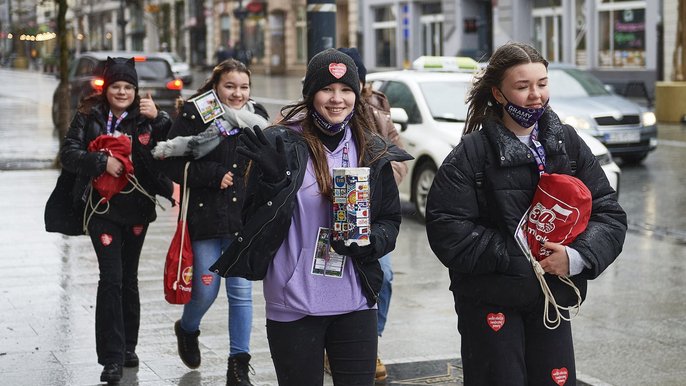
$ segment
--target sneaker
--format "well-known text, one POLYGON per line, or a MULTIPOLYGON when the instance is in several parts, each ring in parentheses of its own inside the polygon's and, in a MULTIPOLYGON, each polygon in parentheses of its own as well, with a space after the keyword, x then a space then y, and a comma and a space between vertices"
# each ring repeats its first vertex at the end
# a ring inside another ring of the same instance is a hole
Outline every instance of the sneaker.
POLYGON ((386 380, 387 378, 387 373, 385 365, 383 363, 377 355, 376 366, 375 381, 378 382, 382 382, 386 380))
POLYGON ((127 351, 129 350, 125 351, 124 363, 124 367, 138 367, 139 365, 139 359, 137 355, 134 351, 127 351))
POLYGON ((227 381, 225 386, 252 386, 249 377, 249 373, 256 374, 249 363, 251 356, 246 353, 239 353, 228 358, 227 381))
POLYGON ((198 337, 200 334, 200 330, 190 333, 183 330, 180 325, 180 320, 175 322, 174 328, 177 339, 178 353, 183 363, 188 367, 192 369, 195 369, 199 367, 201 362, 201 357, 198 344, 198 337))
POLYGON ((122 377, 123 371, 121 365, 115 363, 111 363, 105 365, 101 374, 100 379, 101 382, 114 383, 119 383, 122 377))

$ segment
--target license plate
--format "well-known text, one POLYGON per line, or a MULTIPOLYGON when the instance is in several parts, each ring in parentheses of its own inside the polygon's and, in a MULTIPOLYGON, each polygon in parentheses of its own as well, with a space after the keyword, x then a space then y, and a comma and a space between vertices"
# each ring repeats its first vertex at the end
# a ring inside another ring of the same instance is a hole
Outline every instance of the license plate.
POLYGON ((631 132, 620 132, 608 133, 604 134, 605 143, 609 144, 632 143, 640 142, 640 132, 633 131, 631 132))

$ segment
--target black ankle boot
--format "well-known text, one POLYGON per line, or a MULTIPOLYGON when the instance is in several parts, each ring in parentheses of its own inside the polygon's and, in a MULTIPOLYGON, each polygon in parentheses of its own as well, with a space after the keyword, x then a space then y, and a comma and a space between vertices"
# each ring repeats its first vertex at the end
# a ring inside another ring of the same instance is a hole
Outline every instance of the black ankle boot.
POLYGON ((254 371, 249 364, 251 357, 248 353, 239 353, 228 358, 227 381, 225 386, 253 386, 250 382, 249 375, 250 371, 254 376, 254 371))
POLYGON ((125 351, 124 367, 138 367, 139 365, 139 359, 135 351, 131 350, 130 350, 125 351))
POLYGON ((199 367, 201 362, 201 357, 198 342, 198 336, 200 335, 200 331, 189 333, 183 330, 180 325, 180 319, 175 324, 174 328, 177 339, 178 353, 183 363, 188 367, 192 369, 195 369, 199 367))
POLYGON ((121 380, 123 372, 121 365, 114 363, 105 365, 101 374, 100 381, 103 382, 113 383, 117 383, 121 380))

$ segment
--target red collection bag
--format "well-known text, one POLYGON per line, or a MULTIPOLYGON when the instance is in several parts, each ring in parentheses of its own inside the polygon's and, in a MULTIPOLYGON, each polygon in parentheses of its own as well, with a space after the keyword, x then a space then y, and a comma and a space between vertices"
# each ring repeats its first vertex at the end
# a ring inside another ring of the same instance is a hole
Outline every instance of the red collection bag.
POLYGON ((181 216, 178 222, 176 230, 167 253, 164 270, 164 292, 166 301, 171 304, 186 304, 191 300, 193 271, 193 253, 187 223, 187 214, 190 189, 186 187, 189 162, 185 164, 184 176, 183 197, 181 205, 181 216))
POLYGON ((118 177, 113 176, 106 172, 93 179, 93 187, 98 191, 102 198, 101 202, 106 203, 115 195, 122 191, 130 181, 128 176, 134 174, 134 169, 133 164, 130 158, 131 152, 131 142, 128 136, 124 135, 117 136, 105 135, 100 135, 88 144, 88 152, 104 152, 110 156, 114 157, 121 161, 124 167, 124 172, 118 177))

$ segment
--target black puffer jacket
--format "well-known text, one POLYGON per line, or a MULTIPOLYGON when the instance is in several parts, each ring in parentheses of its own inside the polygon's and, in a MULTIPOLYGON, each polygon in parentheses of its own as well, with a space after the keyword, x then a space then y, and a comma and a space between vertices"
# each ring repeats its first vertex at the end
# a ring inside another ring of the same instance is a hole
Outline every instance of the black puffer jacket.
MULTIPOLYGON (((191 161, 188 171, 188 184, 190 194, 187 218, 191 240, 211 239, 232 236, 241 228, 241 210, 244 199, 244 185, 243 176, 247 163, 245 158, 236 153, 239 134, 226 137, 214 150, 196 161, 191 157, 176 157, 165 160, 165 171, 170 178, 181 185, 183 180, 185 162, 191 161), (223 177, 228 171, 232 171, 234 184, 226 189, 220 189, 220 184, 223 177)), ((186 102, 169 132, 169 139, 179 136, 193 136, 204 132, 211 123, 204 123, 193 102, 186 102)), ((256 113, 268 120, 268 115, 264 107, 250 100, 256 113)))
MULTIPOLYGON (((277 136, 283 137, 288 164, 287 168, 289 177, 274 185, 267 184, 259 178, 257 171, 252 173, 248 185, 248 199, 244 208, 245 224, 236 240, 210 269, 223 277, 238 276, 253 280, 263 279, 270 264, 288 232, 296 202, 296 194, 303 181, 309 156, 309 151, 304 139, 298 132, 283 126, 275 126, 265 130, 265 135, 273 146, 277 136)), ((390 161, 404 161, 412 158, 407 153, 393 145, 389 145, 388 150, 370 165, 370 185, 371 229, 370 236, 373 240, 374 249, 372 254, 364 259, 353 259, 357 271, 360 275, 367 300, 370 307, 376 303, 383 276, 378 259, 394 249, 401 220, 401 211, 397 187, 394 180, 390 161)), ((387 145, 379 136, 372 136, 369 140, 371 150, 368 159, 374 159, 373 154, 379 154, 387 145)))
MULTIPOLYGON (((492 121, 485 123, 481 131, 469 135, 485 136, 487 154, 484 170, 484 191, 488 213, 480 213, 475 185, 475 166, 471 166, 461 143, 452 151, 439 169, 429 194, 427 205, 427 233, 432 250, 451 273, 451 289, 458 296, 476 301, 507 306, 525 306, 539 300, 542 292, 530 264, 516 245, 513 236, 518 223, 530 205, 539 179, 535 161, 529 148, 501 124, 492 121)), ((591 266, 572 279, 585 297, 586 280, 595 278, 607 268, 621 252, 626 232, 626 214, 617 202, 616 194, 610 186, 602 169, 588 147, 569 126, 570 140, 579 142, 566 144, 564 128, 556 114, 549 109, 539 121, 540 134, 539 138, 546 151, 546 173, 572 174, 567 148, 579 146, 575 177, 579 178, 590 190, 593 198, 591 218, 587 228, 570 246, 579 252, 591 266)), ((575 298, 568 286, 546 274, 546 278, 559 304, 570 305, 575 303, 575 298)))
MULTIPOLYGON (((87 147, 95 138, 106 133, 106 128, 109 110, 99 98, 92 98, 83 103, 75 115, 71 123, 60 152, 61 161, 64 168, 78 175, 73 192, 74 199, 78 201, 75 206, 83 208, 90 193, 91 180, 105 172, 108 156, 102 152, 88 152, 87 147)), ((171 181, 159 171, 159 162, 153 159, 150 152, 157 142, 165 139, 171 124, 171 119, 166 112, 159 110, 158 115, 153 121, 141 116, 136 106, 130 110, 117 129, 130 137, 132 144, 132 159, 135 177, 149 195, 160 195, 172 201, 173 190, 171 181)), ((109 202, 109 209, 103 216, 116 223, 129 225, 152 222, 156 219, 155 204, 147 197, 136 189, 132 193, 115 195, 109 202)), ((93 202, 98 203, 100 195, 93 189, 93 202)), ((130 183, 124 188, 125 192, 131 189, 130 183)))

